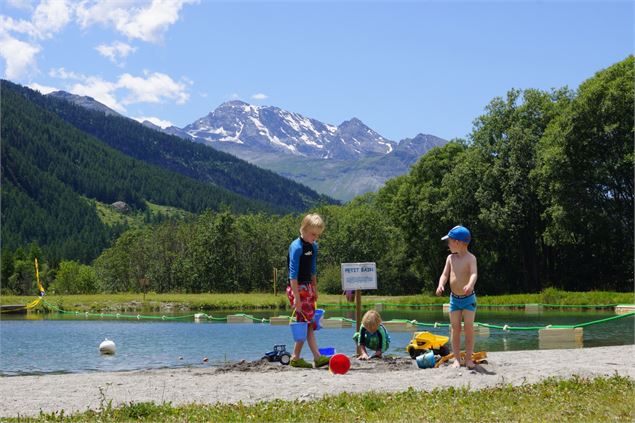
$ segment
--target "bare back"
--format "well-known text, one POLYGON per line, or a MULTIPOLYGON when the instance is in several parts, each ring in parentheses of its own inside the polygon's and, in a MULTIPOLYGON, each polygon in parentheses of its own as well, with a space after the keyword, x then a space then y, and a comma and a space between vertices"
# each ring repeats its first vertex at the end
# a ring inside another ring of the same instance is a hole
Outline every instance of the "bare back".
POLYGON ((464 295, 472 293, 470 292, 464 292, 464 287, 470 282, 470 278, 474 275, 474 282, 476 281, 477 269, 477 264, 476 257, 468 251, 463 253, 450 254, 447 259, 446 268, 449 266, 449 282, 451 291, 456 295, 464 295))

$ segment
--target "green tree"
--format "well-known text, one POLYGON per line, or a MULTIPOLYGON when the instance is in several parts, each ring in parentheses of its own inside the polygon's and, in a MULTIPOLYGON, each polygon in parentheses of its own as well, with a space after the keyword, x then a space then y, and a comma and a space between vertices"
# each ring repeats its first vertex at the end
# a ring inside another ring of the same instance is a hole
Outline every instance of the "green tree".
POLYGON ((556 101, 569 93, 565 90, 547 93, 536 90, 510 90, 505 99, 499 98, 492 100, 486 109, 487 113, 476 120, 471 136, 470 152, 446 180, 449 196, 447 207, 449 213, 457 223, 463 223, 473 231, 475 241, 472 248, 479 258, 480 269, 489 275, 479 285, 489 293, 504 291, 536 292, 541 289, 544 278, 542 255, 544 247, 541 241, 543 226, 541 219, 544 207, 539 200, 535 185, 530 176, 535 167, 537 145, 549 123, 557 112, 556 101))
MULTIPOLYGON (((386 213, 393 224, 400 229, 405 245, 403 254, 401 271, 407 274, 413 272, 419 284, 417 291, 424 290, 431 291, 435 285, 444 263, 446 249, 440 238, 454 225, 465 221, 452 220, 447 205, 450 192, 443 182, 461 160, 467 148, 465 144, 458 140, 441 147, 432 149, 415 164, 408 175, 390 182, 378 194, 378 207, 386 213)), ((397 250, 385 251, 390 255, 397 250)))
POLYGON ((49 289, 57 294, 87 294, 96 293, 98 285, 97 278, 95 271, 92 267, 80 263, 75 261, 62 261, 57 272, 55 281, 49 289))
POLYGON ((545 243, 554 247, 553 271, 566 289, 584 289, 597 288, 620 289, 625 286, 632 287, 633 277, 633 189, 634 71, 635 59, 630 55, 627 59, 599 72, 580 86, 574 99, 561 102, 559 115, 548 128, 541 142, 535 178, 539 183, 539 197, 547 205, 544 214, 546 222, 545 243))
POLYGON ((139 292, 139 278, 143 277, 147 269, 146 253, 147 239, 147 232, 149 229, 144 230, 140 229, 132 229, 122 234, 116 241, 114 245, 103 252, 94 262, 95 271, 100 284, 99 290, 105 292, 139 292))
POLYGON ((377 293, 390 293, 394 294, 411 293, 419 289, 411 272, 407 271, 404 261, 403 239, 399 230, 391 222, 388 216, 377 207, 375 195, 370 194, 354 199, 351 203, 340 207, 328 206, 317 210, 325 219, 328 224, 327 228, 320 240, 320 268, 324 269, 328 278, 327 285, 329 292, 336 290, 337 283, 333 278, 341 263, 362 262, 375 262, 377 266, 378 289, 377 293))
POLYGON ((147 264, 143 274, 149 283, 148 289, 158 292, 169 292, 179 290, 177 274, 180 271, 177 266, 178 258, 184 255, 187 240, 183 232, 187 226, 186 224, 180 225, 174 221, 169 220, 165 222, 154 226, 152 230, 148 232, 145 247, 147 251, 145 258, 147 264))
POLYGON ((35 270, 34 263, 30 260, 25 260, 17 259, 14 264, 14 272, 8 277, 8 291, 16 295, 37 295, 38 291, 36 284, 35 270))
POLYGON ((187 284, 187 290, 191 292, 238 292, 237 271, 237 239, 234 225, 236 217, 227 211, 215 214, 208 212, 202 214, 196 222, 192 237, 187 247, 186 255, 181 262, 189 272, 187 284))
POLYGON ((2 289, 2 293, 10 294, 11 292, 9 284, 9 278, 14 272, 15 267, 14 260, 14 256, 10 249, 3 248, 0 263, 1 268, 0 271, 0 286, 2 289))

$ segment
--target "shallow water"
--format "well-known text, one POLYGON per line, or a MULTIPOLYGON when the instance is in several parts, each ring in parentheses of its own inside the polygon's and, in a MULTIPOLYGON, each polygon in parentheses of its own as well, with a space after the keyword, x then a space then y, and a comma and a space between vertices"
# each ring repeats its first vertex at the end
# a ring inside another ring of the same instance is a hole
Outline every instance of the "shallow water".
MULTIPOLYGON (((4 315, 0 321, 0 375, 8 376, 13 375, 102 371, 116 371, 163 368, 212 366, 239 360, 257 360, 277 343, 286 344, 289 351, 293 346, 293 339, 289 327, 259 323, 233 324, 208 322, 114 319, 54 314, 10 317, 4 315), (100 355, 98 345, 106 338, 114 340, 117 346, 117 353, 112 356, 100 355), (205 356, 209 362, 202 362, 205 356)), ((538 314, 528 314, 523 311, 503 311, 479 309, 476 321, 495 325, 524 326, 542 326, 550 324, 578 324, 615 316, 614 312, 582 311, 544 311, 538 314)), ((624 318, 585 327, 583 347, 635 344, 635 316, 624 318)), ((476 351, 528 350, 540 348, 537 331, 506 331, 491 329, 488 337, 476 337, 476 351)), ((351 340, 354 328, 328 329, 317 331, 318 346, 323 347, 335 347, 338 353, 353 354, 356 348, 351 340)), ((380 312, 384 320, 406 319, 429 323, 448 323, 448 316, 440 310, 393 309, 380 312)), ((390 331, 391 341, 389 354, 406 356, 405 348, 413 333, 390 331)), ((328 309, 324 317, 355 317, 352 309, 328 309)), ((448 335, 448 328, 422 327, 416 330, 428 331, 442 335, 448 335)), ((255 318, 268 318, 281 312, 250 312, 255 318)), ((302 353, 306 359, 311 357, 306 344, 302 353)), ((219 318, 237 312, 213 314, 219 318)))

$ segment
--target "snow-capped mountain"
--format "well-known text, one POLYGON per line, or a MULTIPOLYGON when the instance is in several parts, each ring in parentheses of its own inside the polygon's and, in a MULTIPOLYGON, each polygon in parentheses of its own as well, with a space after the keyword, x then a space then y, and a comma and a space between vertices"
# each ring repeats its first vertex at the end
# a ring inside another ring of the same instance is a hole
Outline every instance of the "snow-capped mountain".
POLYGON ((432 147, 444 145, 446 141, 433 135, 423 134, 397 142, 384 138, 355 117, 336 126, 271 106, 256 106, 240 101, 231 101, 222 104, 212 112, 180 130, 172 127, 171 133, 221 150, 300 182, 318 191, 337 199, 346 201, 358 195, 379 189, 388 179, 407 173, 412 165, 432 147))
MULTIPOLYGON (((258 106, 239 101, 231 101, 222 104, 209 114, 182 128, 175 127, 161 128, 145 120, 143 125, 162 132, 215 148, 304 184, 319 192, 340 200, 347 201, 358 195, 377 190, 389 179, 407 173, 412 165, 431 148, 444 145, 446 141, 433 135, 423 134, 397 142, 384 138, 355 117, 336 126, 271 106, 258 106)), ((60 97, 84 107, 120 116, 117 112, 91 98, 60 91, 48 94, 60 97)))
POLYGON ((240 101, 231 101, 222 104, 206 116, 183 128, 186 133, 197 140, 206 142, 217 148, 226 149, 220 144, 229 143, 240 145, 244 149, 275 153, 283 153, 299 156, 326 159, 350 159, 362 157, 383 155, 390 153, 398 144, 383 137, 355 118, 344 122, 337 127, 272 106, 256 106, 240 101))

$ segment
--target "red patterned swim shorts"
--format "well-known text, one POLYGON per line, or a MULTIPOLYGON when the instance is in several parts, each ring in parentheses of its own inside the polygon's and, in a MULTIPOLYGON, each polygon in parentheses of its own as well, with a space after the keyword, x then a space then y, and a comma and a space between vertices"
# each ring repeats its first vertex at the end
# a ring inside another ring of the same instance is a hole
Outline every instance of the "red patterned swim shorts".
MULTIPOLYGON (((298 284, 299 295, 300 295, 301 310, 296 310, 296 320, 299 322, 311 322, 315 313, 316 293, 313 283, 308 284, 298 284)), ((295 297, 290 284, 285 291, 292 307, 293 309, 295 297)), ((311 327, 315 328, 315 323, 310 323, 311 327)))

